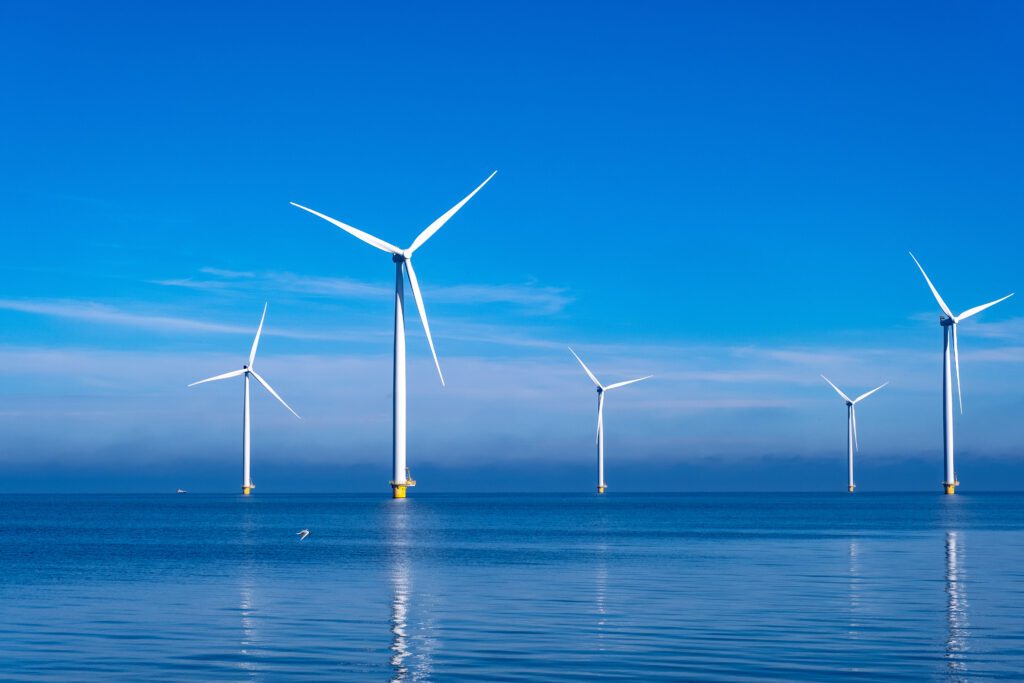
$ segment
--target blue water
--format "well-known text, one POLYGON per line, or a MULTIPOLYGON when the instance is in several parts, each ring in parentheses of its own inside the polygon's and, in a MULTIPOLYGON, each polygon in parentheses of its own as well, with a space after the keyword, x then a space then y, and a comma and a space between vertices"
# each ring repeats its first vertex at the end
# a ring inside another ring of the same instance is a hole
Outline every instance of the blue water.
POLYGON ((7 680, 535 680, 967 680, 1024 678, 1024 496, 1020 495, 711 495, 417 496, 401 502, 374 496, 0 496, 0 678, 7 680), (303 542, 295 534, 304 527, 313 533, 303 542))

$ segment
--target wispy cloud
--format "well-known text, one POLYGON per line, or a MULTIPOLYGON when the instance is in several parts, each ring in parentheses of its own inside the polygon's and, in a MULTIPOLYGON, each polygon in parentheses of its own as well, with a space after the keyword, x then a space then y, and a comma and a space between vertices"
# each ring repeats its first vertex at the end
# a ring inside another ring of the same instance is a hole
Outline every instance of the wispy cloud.
POLYGON ((964 332, 977 337, 989 339, 1024 339, 1024 317, 1015 317, 995 322, 971 321, 964 332))
MULTIPOLYGON (((242 326, 204 321, 191 318, 133 312, 94 302, 78 300, 26 300, 0 299, 0 310, 7 310, 109 326, 118 326, 164 333, 199 333, 252 334, 256 326, 242 326)), ((357 337, 348 335, 273 328, 265 331, 266 335, 297 339, 314 340, 343 340, 357 337)))
MULTIPOLYGON (((310 276, 284 272, 251 273, 208 267, 200 270, 203 277, 169 279, 158 281, 161 285, 211 291, 234 291, 243 288, 250 291, 254 288, 310 296, 325 296, 363 300, 372 298, 387 299, 393 295, 393 290, 389 287, 347 278, 310 276)), ((500 304, 510 305, 530 315, 551 315, 563 311, 573 300, 565 289, 528 283, 518 284, 477 284, 434 287, 424 284, 425 295, 433 302, 463 305, 500 304)))

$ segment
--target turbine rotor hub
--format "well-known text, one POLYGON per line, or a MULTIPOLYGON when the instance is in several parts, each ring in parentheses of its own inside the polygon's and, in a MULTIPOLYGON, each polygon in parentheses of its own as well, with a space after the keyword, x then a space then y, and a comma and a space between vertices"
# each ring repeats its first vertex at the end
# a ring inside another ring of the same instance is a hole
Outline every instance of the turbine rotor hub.
POLYGON ((954 319, 944 315, 939 316, 940 325, 945 327, 954 325, 957 323, 954 319))

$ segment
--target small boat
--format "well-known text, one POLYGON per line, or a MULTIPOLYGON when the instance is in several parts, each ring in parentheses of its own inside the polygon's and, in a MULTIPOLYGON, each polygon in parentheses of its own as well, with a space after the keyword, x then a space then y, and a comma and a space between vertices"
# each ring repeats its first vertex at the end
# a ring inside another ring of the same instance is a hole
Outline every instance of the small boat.
POLYGON ((184 494, 188 493, 187 490, 186 490, 179 488, 176 491, 177 494, 184 494))

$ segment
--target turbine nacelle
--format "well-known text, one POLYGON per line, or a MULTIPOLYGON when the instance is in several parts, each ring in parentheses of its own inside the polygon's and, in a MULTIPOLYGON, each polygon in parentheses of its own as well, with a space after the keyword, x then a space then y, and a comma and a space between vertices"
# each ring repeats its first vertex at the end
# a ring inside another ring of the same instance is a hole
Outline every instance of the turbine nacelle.
POLYGON ((293 206, 308 212, 329 222, 360 240, 376 248, 391 254, 393 262, 403 267, 408 277, 424 330, 442 385, 445 383, 434 346, 417 277, 411 262, 412 254, 425 243, 457 212, 494 177, 496 170, 468 195, 454 206, 439 217, 419 234, 408 248, 403 249, 319 212, 291 201, 293 206))
POLYGON ((575 357, 595 386, 598 397, 597 439, 599 444, 603 428, 603 415, 604 395, 607 391, 648 379, 653 376, 648 376, 616 383, 606 386, 602 385, 596 377, 577 354, 569 347, 570 353, 575 357))
POLYGON ((856 404, 888 385, 889 381, 857 397, 852 399, 848 396, 826 377, 822 374, 821 376, 836 392, 841 398, 850 411, 853 442, 855 450, 859 450, 857 439, 856 404))
POLYGON ((198 381, 187 385, 191 387, 199 384, 241 376, 247 377, 250 375, 294 415, 298 418, 302 419, 253 368, 254 362, 258 347, 267 310, 267 305, 265 304, 260 323, 250 351, 248 362, 242 366, 240 370, 233 371, 198 381))
POLYGON ((956 379, 957 395, 961 414, 963 413, 962 392, 960 380, 957 328, 958 323, 975 315, 1013 296, 1013 292, 997 300, 968 309, 959 315, 955 315, 942 298, 919 262, 911 252, 911 257, 919 269, 942 312, 939 317, 940 325, 944 328, 951 328, 943 334, 952 334, 952 353, 956 379))

